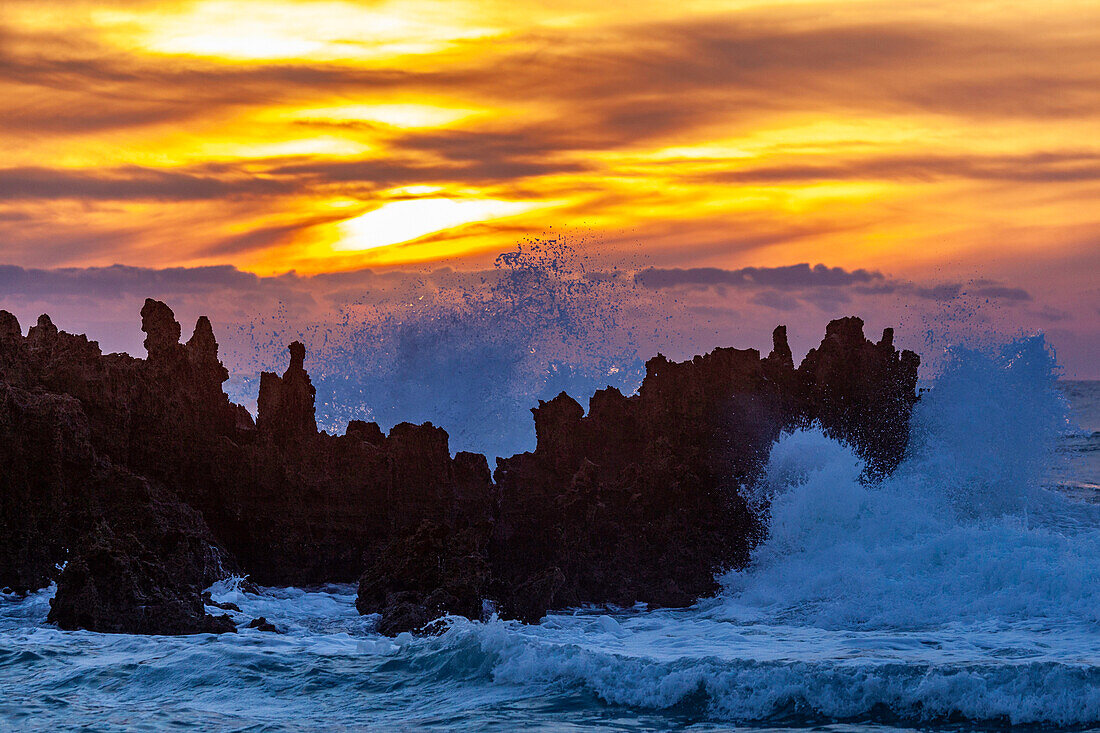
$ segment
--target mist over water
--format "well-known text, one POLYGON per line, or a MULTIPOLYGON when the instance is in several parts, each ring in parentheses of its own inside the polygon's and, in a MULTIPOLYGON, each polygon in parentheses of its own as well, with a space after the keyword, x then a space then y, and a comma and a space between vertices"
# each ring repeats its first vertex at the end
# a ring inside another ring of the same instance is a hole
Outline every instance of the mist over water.
POLYGON ((1100 443, 1086 425, 1099 417, 1100 392, 1095 384, 1059 385, 1054 355, 1040 336, 983 349, 955 348, 915 411, 911 450, 894 476, 871 483, 856 453, 812 427, 780 437, 758 486, 750 488, 771 530, 746 569, 724 575, 721 594, 681 610, 583 609, 550 615, 540 625, 454 619, 442 637, 386 639, 373 633, 374 618, 355 614, 353 587, 244 591, 234 581, 216 585, 213 597, 241 605, 240 622, 263 614, 285 633, 276 636, 259 632, 171 639, 62 632, 44 623, 50 591, 0 603, 0 713, 27 727, 93 724, 108 730, 188 724, 214 730, 383 729, 703 730, 808 728, 841 731, 898 729, 987 730, 1012 725, 1090 729, 1100 722, 1100 496, 1083 478, 1100 443))

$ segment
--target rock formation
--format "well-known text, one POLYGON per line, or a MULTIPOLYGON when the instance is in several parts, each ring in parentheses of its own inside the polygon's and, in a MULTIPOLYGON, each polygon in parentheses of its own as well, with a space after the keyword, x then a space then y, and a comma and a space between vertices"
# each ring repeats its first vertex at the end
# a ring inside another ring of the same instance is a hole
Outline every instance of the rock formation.
POLYGON ((281 444, 285 444, 312 437, 317 433, 315 417, 315 389, 304 368, 305 346, 296 340, 289 346, 290 364, 281 378, 273 373, 262 372, 258 400, 258 418, 257 427, 260 433, 281 444))
POLYGON ((549 608, 589 603, 685 605, 716 590, 715 572, 743 565, 763 530, 739 490, 754 478, 780 431, 817 420, 829 433, 855 446, 877 471, 893 469, 905 449, 910 411, 915 401, 916 355, 894 351, 888 333, 878 345, 865 340, 859 318, 831 322, 824 342, 795 370, 784 328, 775 329, 772 353, 762 360, 756 350, 719 349, 679 364, 658 356, 647 362, 645 378, 636 396, 626 397, 611 388, 593 394, 587 416, 579 404, 564 393, 533 409, 538 445, 534 451, 498 461, 495 477, 501 499, 492 547, 493 592, 504 613, 533 621, 549 608), (533 586, 547 599, 532 605, 533 586))
POLYGON ((683 363, 651 358, 639 393, 628 397, 611 388, 593 394, 587 412, 565 393, 534 408, 536 450, 498 461, 494 481, 483 455, 450 452, 446 431, 432 425, 397 424, 387 435, 375 424, 353 421, 342 437, 318 433, 304 345, 293 342, 284 374, 262 374, 256 421, 221 390, 227 377, 209 319, 200 317, 188 342, 168 305, 148 299, 141 311, 147 359, 101 353, 97 343, 58 330, 46 315, 24 337, 14 316, 0 310, 0 581, 0 586, 23 592, 58 582, 50 618, 64 628, 141 633, 184 633, 231 630, 231 621, 206 615, 201 590, 223 573, 245 573, 262 585, 296 585, 359 581, 358 610, 381 615, 378 630, 389 634, 419 628, 442 614, 480 615, 483 601, 494 601, 503 615, 536 622, 547 610, 584 603, 684 605, 713 590, 716 570, 742 565, 763 530, 740 492, 759 470, 780 431, 812 420, 863 452, 873 473, 892 471, 904 452, 915 391, 917 356, 895 351, 889 329, 877 344, 865 339, 859 318, 831 322, 824 340, 796 369, 781 326, 767 358, 752 350, 720 349, 683 363))
POLYGON ((10 324, 0 338, 0 510, 0 586, 23 592, 59 581, 49 618, 63 628, 174 634, 232 630, 232 625, 205 614, 200 594, 222 571, 220 555, 202 518, 174 494, 118 464, 96 444, 98 422, 91 420, 85 404, 71 393, 50 391, 51 384, 64 385, 77 394, 90 396, 105 385, 106 368, 95 342, 59 332, 45 316, 24 340, 13 317, 0 312, 0 324, 10 324))

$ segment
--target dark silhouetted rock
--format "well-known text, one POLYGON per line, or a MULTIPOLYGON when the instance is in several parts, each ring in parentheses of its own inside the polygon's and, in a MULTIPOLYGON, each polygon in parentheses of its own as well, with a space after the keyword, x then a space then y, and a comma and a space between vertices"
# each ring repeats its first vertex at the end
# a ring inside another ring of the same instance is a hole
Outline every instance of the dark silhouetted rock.
POLYGON ((261 617, 254 619, 248 623, 247 628, 251 628, 256 629, 262 632, 280 633, 275 625, 269 622, 265 617, 261 616, 261 617))
POLYGON ((17 318, 9 312, 0 309, 0 341, 14 342, 22 337, 21 329, 17 318))
POLYGON ((835 320, 796 370, 783 327, 775 329, 771 354, 724 348, 679 364, 659 355, 649 361, 639 394, 627 397, 611 387, 593 394, 587 412, 565 393, 532 409, 538 442, 534 451, 498 461, 494 484, 484 455, 450 452, 447 432, 430 424, 399 424, 386 434, 374 423, 352 422, 342 437, 316 432, 315 395, 300 342, 291 343, 287 371, 261 377, 257 420, 227 399, 222 386, 227 377, 209 319, 200 318, 186 345, 170 307, 148 299, 141 313, 148 359, 101 353, 97 343, 58 330, 46 315, 23 337, 15 317, 0 311, 0 566, 0 586, 24 592, 58 581, 50 618, 64 628, 170 634, 233 629, 230 620, 206 615, 202 588, 226 573, 246 573, 267 586, 359 581, 358 610, 379 615, 381 633, 439 628, 430 622, 448 613, 478 618, 484 599, 494 600, 503 616, 535 622, 548 610, 585 603, 683 605, 715 590, 714 572, 743 565, 764 530, 741 494, 741 487, 755 479, 780 431, 817 420, 831 435, 849 442, 868 459, 872 474, 892 471, 904 453, 915 392, 917 356, 895 350, 889 329, 877 344, 864 339, 860 319, 835 320))
POLYGON ((911 351, 898 352, 893 345, 893 329, 886 329, 877 345, 864 338, 862 319, 850 317, 828 323, 825 338, 819 346, 808 353, 797 371, 805 387, 806 414, 821 423, 827 433, 856 447, 869 462, 872 473, 891 472, 901 460, 908 442, 910 414, 916 401, 916 386, 919 357, 911 351))
POLYGON ((290 364, 282 377, 270 372, 262 372, 259 393, 257 427, 261 434, 270 437, 281 444, 313 437, 317 434, 315 415, 315 389, 304 368, 305 346, 297 341, 289 345, 290 364))
POLYGON ((904 453, 915 392, 917 357, 910 352, 899 353, 892 347, 892 331, 877 345, 863 338, 861 320, 852 318, 831 322, 823 342, 796 371, 783 326, 774 331, 772 352, 763 360, 757 351, 722 348, 679 364, 659 355, 647 362, 645 378, 636 396, 625 397, 612 388, 594 394, 587 417, 578 402, 564 394, 533 409, 537 440, 535 451, 499 460, 495 476, 501 501, 491 547, 492 593, 504 615, 533 621, 552 608, 588 603, 685 605, 716 590, 715 573, 744 565, 764 530, 739 491, 755 479, 780 431, 817 421, 832 435, 851 444, 866 457, 873 473, 893 470, 904 453))
POLYGON ((182 349, 180 343, 181 329, 171 309, 164 303, 151 299, 147 299, 141 311, 142 329, 146 334, 144 345, 151 363, 176 361, 182 349))
POLYGON ((240 613, 241 611, 240 607, 233 603, 229 602, 224 603, 213 600, 211 593, 205 590, 202 594, 202 600, 205 606, 212 606, 223 610, 232 611, 240 613))
POLYGON ((415 631, 442 615, 459 615, 475 619, 480 618, 482 603, 489 593, 489 566, 486 550, 487 527, 467 527, 460 529, 429 521, 423 523, 412 535, 393 542, 377 554, 360 579, 356 607, 362 614, 379 613, 382 617, 377 627, 379 633, 390 635, 406 631, 415 631))

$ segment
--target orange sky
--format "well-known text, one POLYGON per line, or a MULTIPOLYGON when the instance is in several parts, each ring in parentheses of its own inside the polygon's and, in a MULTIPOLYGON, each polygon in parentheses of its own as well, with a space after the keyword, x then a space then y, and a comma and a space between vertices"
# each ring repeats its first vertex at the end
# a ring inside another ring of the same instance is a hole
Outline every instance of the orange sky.
POLYGON ((917 280, 981 278, 1028 291, 1039 305, 1065 314, 1087 303, 1082 328, 1096 329, 1100 238, 1100 5, 1093 0, 864 2, 706 1, 605 3, 469 0, 381 2, 200 0, 196 2, 4 0, 0 31, 0 264, 42 268, 129 265, 155 268, 228 264, 259 275, 324 273, 370 267, 480 267, 527 235, 572 232, 594 256, 664 267, 770 267, 809 262, 917 280))

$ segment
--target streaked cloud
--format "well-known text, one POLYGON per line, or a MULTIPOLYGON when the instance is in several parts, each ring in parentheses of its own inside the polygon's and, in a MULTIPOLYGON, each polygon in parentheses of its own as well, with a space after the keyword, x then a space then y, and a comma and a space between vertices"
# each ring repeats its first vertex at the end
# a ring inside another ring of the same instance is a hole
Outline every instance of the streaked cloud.
POLYGON ((831 268, 821 264, 812 267, 806 263, 796 265, 770 268, 757 268, 753 267, 730 270, 715 268, 668 269, 648 268, 636 274, 634 279, 642 286, 657 289, 681 286, 691 286, 706 287, 717 286, 789 288, 814 287, 834 287, 885 280, 881 273, 864 270, 847 271, 842 268, 831 268))
POLYGON ((379 2, 199 0, 7 0, 0 21, 0 260, 38 271, 125 265, 160 271, 228 265, 266 280, 292 270, 300 277, 374 270, 479 272, 525 237, 564 232, 598 261, 593 273, 624 265, 650 293, 692 290, 694 312, 826 312, 849 298, 905 298, 924 307, 972 296, 1052 314, 1097 301, 1093 274, 1100 265, 1100 7, 1084 0, 997 0, 967 14, 944 0, 915 4, 696 0, 602 5, 570 0, 549 4, 479 0, 379 2), (794 263, 828 262, 826 271, 794 263))

